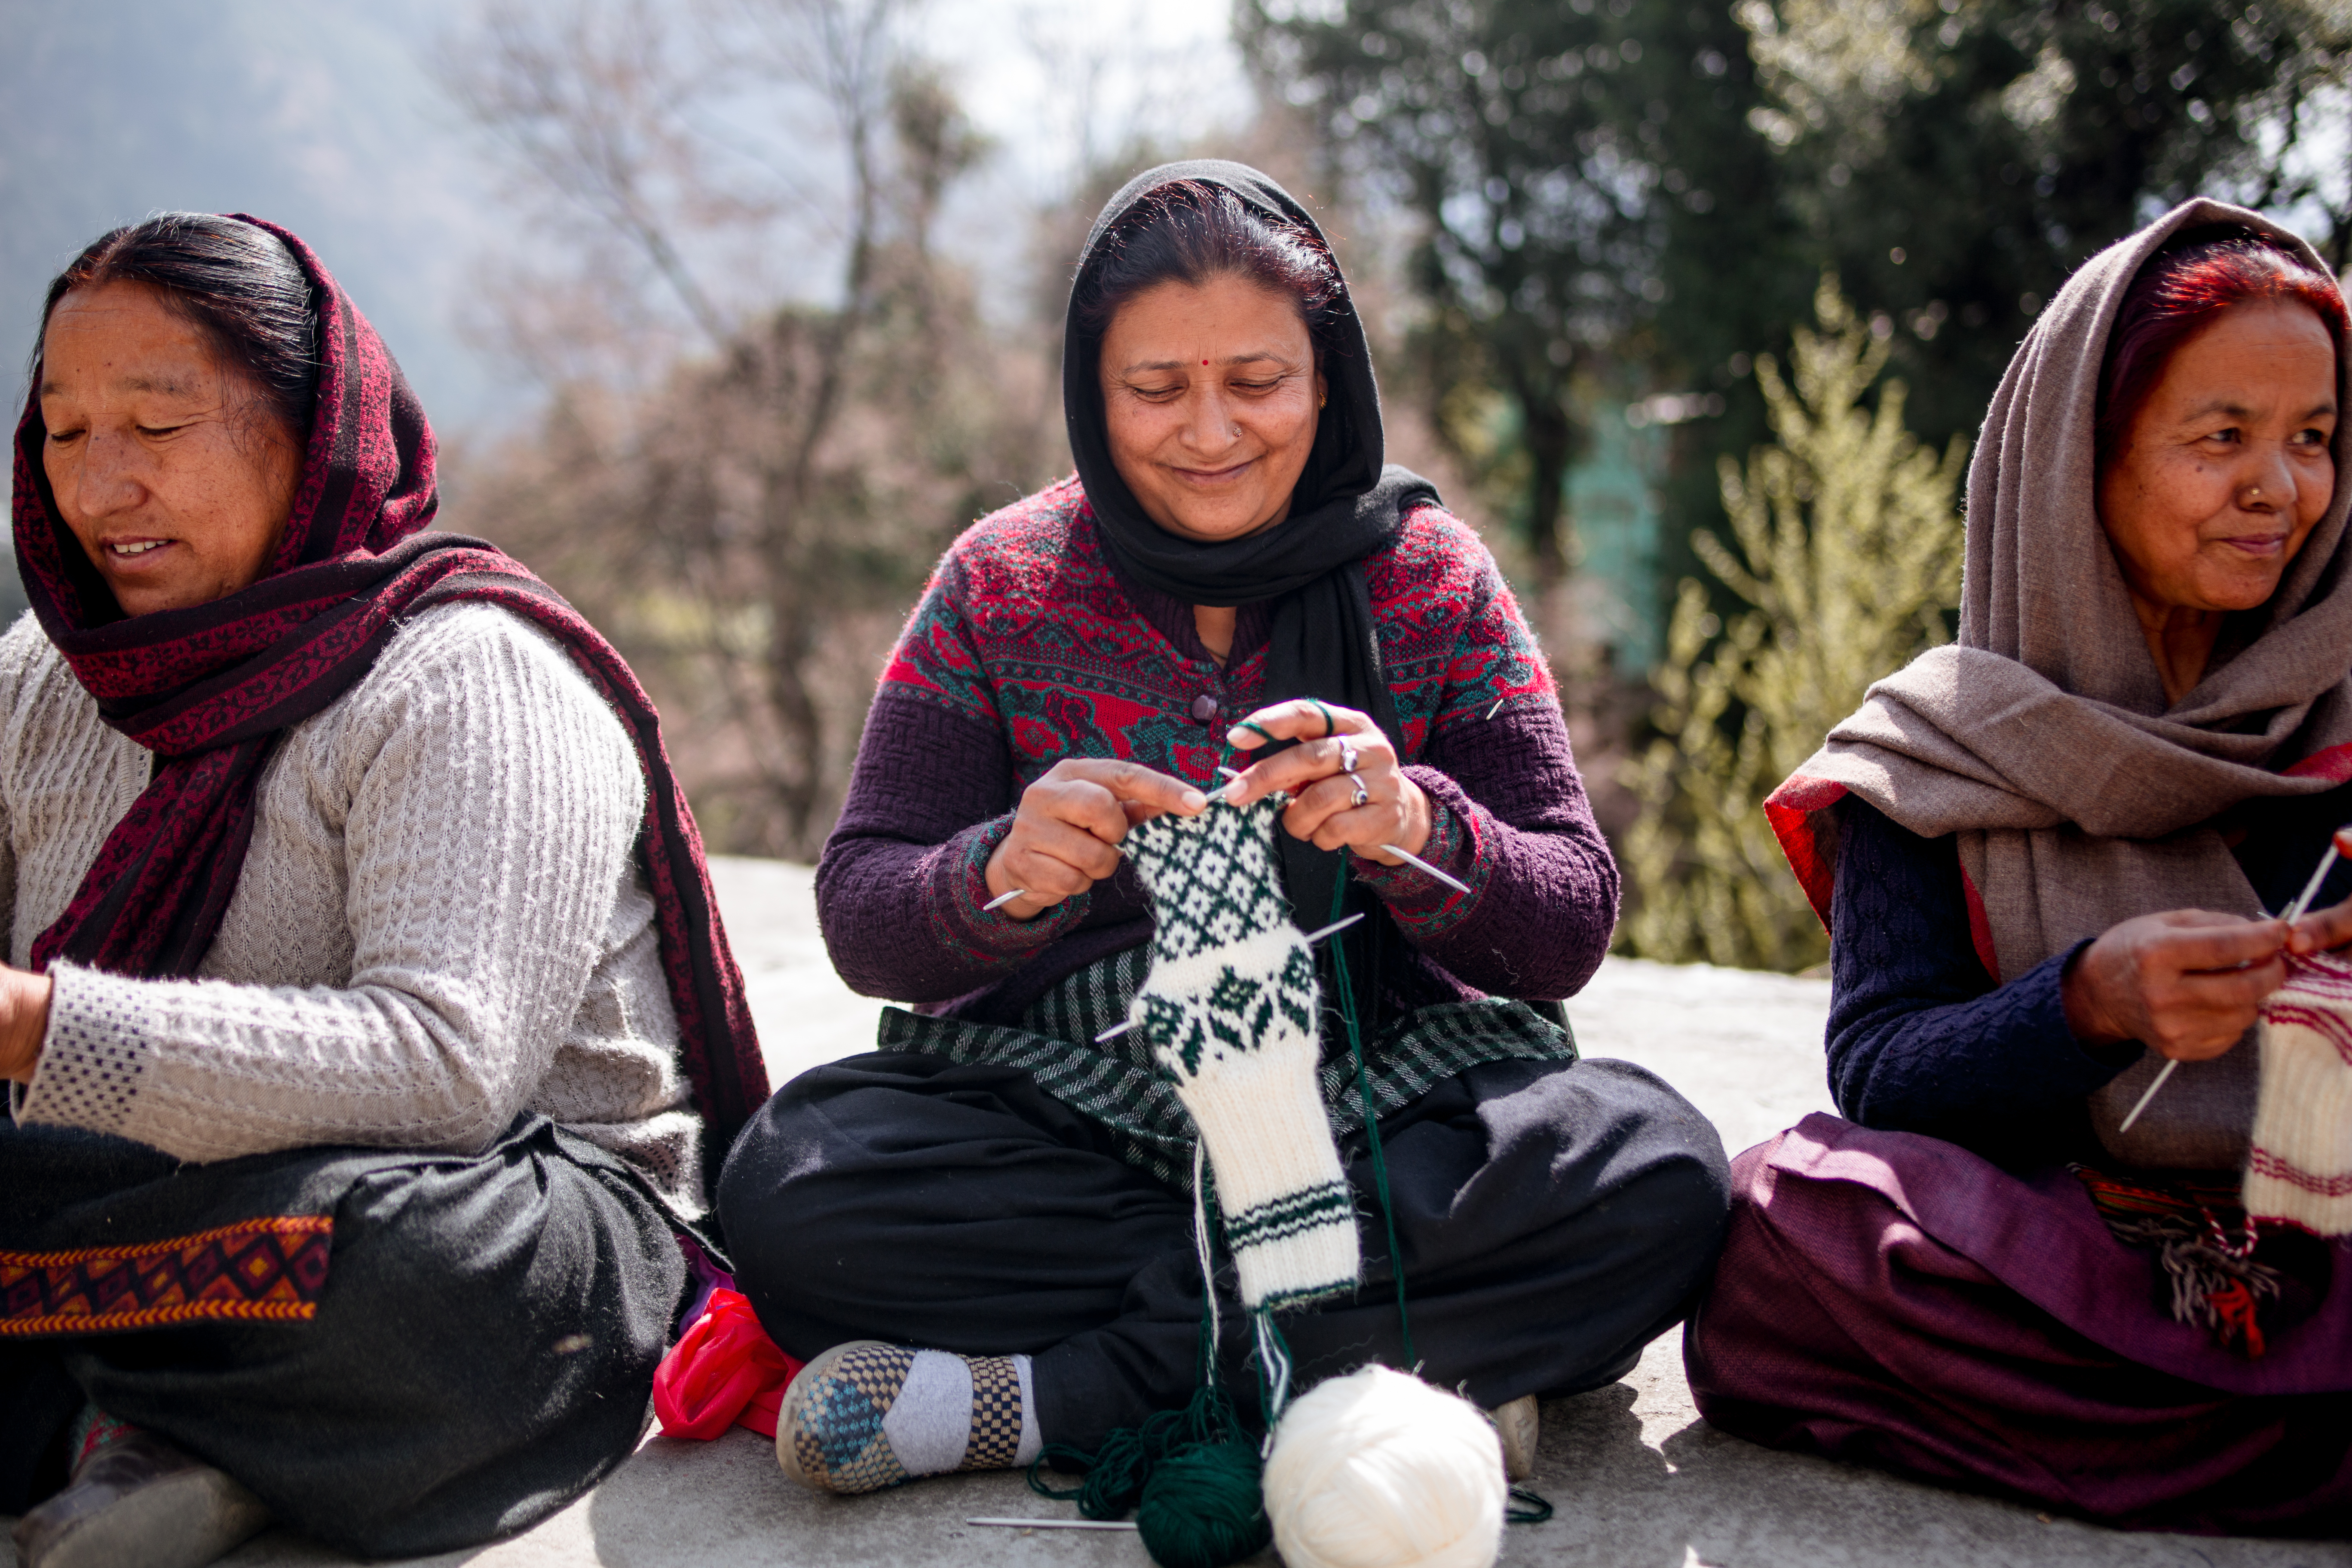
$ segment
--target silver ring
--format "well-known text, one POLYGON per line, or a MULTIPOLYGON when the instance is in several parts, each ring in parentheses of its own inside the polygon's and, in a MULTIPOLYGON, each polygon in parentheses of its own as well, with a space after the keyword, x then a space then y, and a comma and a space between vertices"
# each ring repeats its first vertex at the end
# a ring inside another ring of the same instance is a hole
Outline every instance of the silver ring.
POLYGON ((1353 799, 1351 803, 1352 807, 1362 807, 1369 803, 1370 797, 1368 789, 1360 778, 1351 776, 1354 791, 1353 799))
POLYGON ((1345 774, 1353 775, 1357 773, 1359 763, 1359 752, 1351 743, 1343 741, 1339 754, 1341 770, 1345 774))

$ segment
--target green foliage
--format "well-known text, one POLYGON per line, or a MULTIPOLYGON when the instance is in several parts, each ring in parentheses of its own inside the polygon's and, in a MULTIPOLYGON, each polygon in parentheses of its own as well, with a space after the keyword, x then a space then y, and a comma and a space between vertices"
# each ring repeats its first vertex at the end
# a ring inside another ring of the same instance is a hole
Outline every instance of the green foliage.
POLYGON ((1667 658, 1653 678, 1661 700, 1652 717, 1659 737, 1627 772, 1643 813, 1626 838, 1624 858, 1640 900, 1622 934, 1627 949, 1647 958, 1796 970, 1825 956, 1825 938, 1789 869, 1763 814, 1762 799, 1816 749, 1831 727, 1855 709, 1868 685, 1944 637, 1959 591, 1962 531, 1955 503, 1966 447, 1956 437, 1939 459, 1904 427, 1905 386, 1887 381, 1872 410, 1864 400, 1887 363, 1888 349, 1824 275, 1814 304, 1822 331, 1795 331, 1790 378, 1768 356, 1756 368, 1775 444, 1754 450, 1744 466, 1724 457, 1717 476, 1732 542, 1702 530, 1693 546, 1718 584, 1746 607, 1720 623, 1700 582, 1684 579, 1671 625, 1667 658))
POLYGON ((1581 441, 1569 387, 1586 372, 1629 364, 1654 390, 1722 392, 1724 414, 1675 427, 1659 497, 1667 525, 1666 582, 1694 567, 1681 542, 1716 513, 1715 460, 1765 438, 1752 357, 1782 348, 1819 271, 1836 271, 1863 317, 1885 317, 1894 369, 1914 386, 1908 422, 1930 445, 1975 428, 2010 355, 2043 301, 2092 253, 2188 195, 2205 193, 2319 221, 2317 239, 2340 265, 2352 258, 2352 196, 2338 153, 2352 16, 2339 0, 1240 0, 1236 33, 1268 85, 1321 126, 1336 171, 1412 216, 1424 241, 1415 280, 1430 308, 1416 371, 1442 430, 1487 388, 1514 400, 1519 449, 1468 454, 1498 511, 1525 522, 1540 563, 1573 525, 1558 515, 1556 479, 1581 441))
POLYGON ((1410 272, 1432 307, 1412 345, 1439 434, 1525 536, 1543 579, 1564 570, 1563 479, 1582 441, 1575 414, 1579 384, 1641 345, 1677 284, 1665 261, 1679 215, 1715 214, 1745 225, 1772 151, 1741 119, 1752 102, 1742 30, 1723 5, 1641 6, 1542 0, 1359 0, 1312 8, 1278 0, 1239 0, 1235 34, 1262 76, 1320 125, 1339 167, 1372 198, 1412 214, 1419 237, 1410 272), (1464 388, 1506 395, 1513 412, 1511 450, 1490 451, 1464 416, 1489 406, 1464 388))

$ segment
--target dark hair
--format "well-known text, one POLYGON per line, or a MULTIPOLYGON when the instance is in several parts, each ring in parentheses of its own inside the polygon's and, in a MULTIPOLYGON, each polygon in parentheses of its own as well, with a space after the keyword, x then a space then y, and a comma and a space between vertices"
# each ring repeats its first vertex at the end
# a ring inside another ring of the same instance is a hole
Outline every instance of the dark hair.
POLYGON ((2270 237, 2238 227, 2218 230, 2210 227, 2190 232, 2143 267, 2126 292, 2109 336, 2100 385, 2095 448, 2101 468, 2122 448, 2133 421, 2152 395, 2168 360, 2181 345, 2238 305, 2260 301, 2297 302, 2311 308, 2340 345, 2347 330, 2347 308, 2335 280, 2304 262, 2270 237))
POLYGON ((200 330, 222 360, 246 375, 262 393, 264 404, 299 444, 310 428, 319 372, 311 286, 290 253, 274 235, 247 222, 210 215, 175 212, 152 216, 141 223, 115 229, 91 243, 48 285, 40 318, 43 336, 55 308, 68 291, 124 280, 155 287, 167 306, 200 330))
POLYGON ((1236 276, 1297 300, 1318 353, 1327 348, 1349 309, 1345 280, 1324 242, 1308 226, 1254 211, 1231 190, 1204 182, 1181 179, 1154 189, 1119 218, 1097 244, 1074 286, 1073 315, 1083 332, 1100 338, 1121 306, 1154 286, 1175 280, 1197 287, 1219 277, 1236 276))

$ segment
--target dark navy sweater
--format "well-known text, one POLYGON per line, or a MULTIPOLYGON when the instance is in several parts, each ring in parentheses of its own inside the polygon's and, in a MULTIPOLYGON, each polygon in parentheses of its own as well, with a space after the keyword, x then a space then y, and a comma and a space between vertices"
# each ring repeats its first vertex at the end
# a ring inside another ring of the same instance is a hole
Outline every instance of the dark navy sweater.
MULTIPOLYGON (((1843 1115, 1864 1127, 1937 1135, 2012 1167, 2095 1154, 2084 1100, 2140 1057, 2140 1045, 2085 1046, 2067 1027, 2060 997, 2063 976, 2086 942, 2078 943, 1998 987, 1979 960, 1971 935, 1955 841, 1912 834, 1856 796, 1839 802, 1838 866, 1832 915, 1832 1004, 1826 1035, 1830 1088, 1843 1115)), ((2235 853, 2266 909, 2281 910, 2298 894, 2336 827, 2352 819, 2352 784, 2316 796, 2258 803, 2245 813, 2245 836, 2235 853)), ((2313 908, 2352 897, 2352 866, 2339 861, 2313 908)))

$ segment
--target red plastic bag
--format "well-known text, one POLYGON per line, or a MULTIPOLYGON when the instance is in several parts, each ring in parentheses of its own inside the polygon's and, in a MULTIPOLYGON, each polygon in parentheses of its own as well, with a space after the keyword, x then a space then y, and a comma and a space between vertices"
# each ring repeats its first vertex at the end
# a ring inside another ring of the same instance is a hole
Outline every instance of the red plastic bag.
POLYGON ((665 1436, 709 1440, 737 1424, 772 1438, 784 1390, 803 1363, 784 1354, 766 1335, 745 1296, 729 1289, 713 1289, 704 1313, 690 1326, 657 1367, 654 1380, 654 1403, 665 1436))

